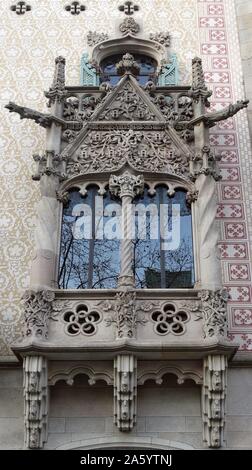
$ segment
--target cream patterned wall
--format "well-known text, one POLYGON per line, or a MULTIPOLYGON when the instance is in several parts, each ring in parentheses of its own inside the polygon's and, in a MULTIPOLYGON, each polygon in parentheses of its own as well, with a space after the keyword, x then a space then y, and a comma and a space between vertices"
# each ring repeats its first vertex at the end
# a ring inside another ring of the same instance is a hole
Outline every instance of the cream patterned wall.
MULTIPOLYGON (((1 54, 0 71, 1 80, 0 97, 1 103, 0 168, 1 184, 0 188, 1 206, 0 230, 1 234, 0 279, 0 354, 5 361, 11 354, 9 346, 21 333, 20 322, 21 313, 20 297, 24 289, 28 287, 30 266, 32 257, 35 204, 39 197, 38 183, 31 181, 33 171, 32 154, 44 151, 45 131, 30 121, 21 121, 17 115, 8 113, 3 107, 9 100, 46 112, 46 101, 42 93, 51 85, 55 57, 62 54, 66 59, 67 84, 78 85, 80 78, 80 61, 83 51, 88 50, 86 36, 89 30, 115 34, 115 23, 125 16, 118 11, 118 6, 122 4, 123 0, 80 0, 87 8, 77 16, 65 11, 65 6, 73 2, 69 0, 27 0, 32 9, 21 16, 10 10, 10 6, 16 4, 16 0, 4 0, 1 4, 1 24, 0 28, 1 54)), ((180 84, 190 84, 191 58, 199 54, 204 58, 207 80, 214 91, 213 107, 217 108, 230 101, 243 98, 239 53, 233 5, 233 0, 143 0, 134 2, 141 6, 134 18, 142 24, 144 33, 169 30, 172 36, 171 50, 177 53, 180 69, 180 84), (226 24, 232 24, 232 30, 227 31, 226 24), (232 43, 232 54, 229 48, 232 43)), ((249 216, 252 212, 252 207, 245 208, 241 198, 247 198, 248 184, 249 145, 246 115, 243 111, 238 117, 214 130, 212 143, 223 153, 222 170, 224 178, 219 187, 220 203, 219 215, 222 225, 223 274, 225 283, 231 289, 230 322, 232 337, 240 340, 242 349, 252 349, 252 308, 248 237, 252 229, 249 216)))

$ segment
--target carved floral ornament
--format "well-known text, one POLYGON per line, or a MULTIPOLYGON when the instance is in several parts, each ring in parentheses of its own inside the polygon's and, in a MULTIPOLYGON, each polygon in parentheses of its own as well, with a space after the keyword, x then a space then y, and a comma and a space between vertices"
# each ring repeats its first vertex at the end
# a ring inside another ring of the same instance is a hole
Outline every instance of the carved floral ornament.
POLYGON ((94 131, 90 131, 83 143, 75 159, 69 159, 67 163, 67 173, 70 177, 80 174, 95 172, 110 171, 114 171, 120 168, 127 163, 134 169, 142 171, 164 172, 176 175, 187 175, 189 171, 189 159, 185 156, 179 153, 177 149, 172 144, 170 137, 166 131, 134 131, 130 129, 129 131, 120 130, 102 131, 98 132, 94 131))
POLYGON ((55 300, 55 293, 51 290, 26 290, 21 300, 24 309, 23 326, 23 333, 24 337, 32 338, 40 340, 44 340, 48 339, 49 320, 57 321, 58 314, 64 306, 64 302, 55 300))
MULTIPOLYGON (((227 337, 227 303, 229 296, 227 289, 223 288, 223 289, 215 291, 204 290, 200 292, 201 306, 201 310, 198 314, 198 318, 203 319, 203 333, 205 338, 210 338, 214 336, 219 337, 217 336, 227 337)), ((195 311, 197 312, 197 308, 195 311)))
POLYGON ((133 36, 139 33, 140 29, 140 27, 138 23, 137 24, 133 17, 126 17, 120 25, 119 28, 120 31, 124 36, 129 35, 133 35, 133 36))

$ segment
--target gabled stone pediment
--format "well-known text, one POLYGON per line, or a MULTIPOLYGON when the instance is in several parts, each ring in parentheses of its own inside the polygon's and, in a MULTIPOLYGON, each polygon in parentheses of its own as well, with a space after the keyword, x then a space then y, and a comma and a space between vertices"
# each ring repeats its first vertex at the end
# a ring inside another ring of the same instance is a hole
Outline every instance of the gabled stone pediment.
POLYGON ((162 114, 158 109, 151 101, 148 96, 140 86, 135 78, 130 74, 123 77, 116 88, 110 93, 93 115, 92 120, 105 121, 164 121, 164 118, 162 114))

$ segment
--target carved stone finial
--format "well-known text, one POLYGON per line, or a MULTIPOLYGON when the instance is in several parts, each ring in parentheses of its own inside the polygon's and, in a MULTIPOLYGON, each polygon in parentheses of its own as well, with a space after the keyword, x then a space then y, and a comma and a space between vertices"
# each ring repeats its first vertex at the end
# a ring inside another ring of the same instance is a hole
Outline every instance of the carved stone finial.
POLYGON ((204 74, 202 66, 202 62, 201 58, 197 57, 195 57, 192 61, 192 87, 190 91, 190 94, 195 101, 198 102, 201 100, 204 102, 205 106, 209 107, 210 105, 208 101, 208 99, 212 94, 212 92, 208 90, 205 83, 204 74))
POLYGON ((151 33, 149 37, 150 37, 150 39, 159 43, 160 44, 166 46, 164 47, 169 47, 170 45, 171 37, 169 32, 158 32, 156 33, 151 33))
POLYGON ((127 52, 124 56, 123 54, 122 60, 117 63, 116 66, 117 71, 118 75, 123 75, 126 73, 130 73, 134 75, 138 75, 140 68, 140 67, 136 61, 134 60, 134 56, 128 53, 127 52))
POLYGON ((66 96, 65 85, 65 64, 66 62, 64 57, 60 56, 58 56, 55 60, 55 66, 53 82, 48 92, 45 92, 45 96, 50 99, 49 100, 49 107, 56 101, 61 102, 64 97, 66 96))
POLYGON ((144 189, 144 180, 142 175, 136 175, 138 176, 133 175, 128 172, 123 173, 125 174, 119 176, 113 175, 110 176, 109 184, 110 192, 115 195, 121 197, 128 196, 132 198, 142 193, 144 189))
POLYGON ((140 27, 138 23, 133 19, 135 18, 128 18, 128 17, 124 19, 124 21, 120 24, 119 28, 120 32, 124 35, 129 35, 127 34, 135 35, 140 32, 140 27))

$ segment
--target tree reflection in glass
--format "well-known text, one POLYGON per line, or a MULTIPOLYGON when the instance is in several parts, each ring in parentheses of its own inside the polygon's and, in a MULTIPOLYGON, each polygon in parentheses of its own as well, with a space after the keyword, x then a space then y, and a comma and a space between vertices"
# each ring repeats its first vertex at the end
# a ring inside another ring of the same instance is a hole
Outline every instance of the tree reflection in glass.
POLYGON ((137 288, 189 288, 193 286, 194 282, 191 210, 186 203, 186 194, 183 190, 176 191, 173 197, 167 196, 167 187, 163 186, 157 186, 155 196, 149 196, 147 189, 145 189, 144 197, 138 200, 138 204, 143 204, 146 215, 146 229, 139 218, 139 211, 136 205, 135 220, 135 240, 133 241, 134 253, 133 269, 137 288), (166 249, 173 246, 171 244, 166 246, 166 239, 161 236, 167 231, 171 234, 174 221, 172 217, 172 207, 178 204, 180 208, 179 233, 179 238, 175 244, 176 249, 166 249), (164 232, 160 231, 160 223, 157 226, 157 236, 153 240, 153 221, 157 216, 159 223, 161 214, 165 214, 164 220, 166 224, 164 232), (142 228, 146 235, 141 233, 142 228), (146 209, 148 205, 150 210, 146 209), (156 206, 156 215, 154 209, 156 206), (163 209, 160 209, 162 204, 163 209))
POLYGON ((105 225, 109 220, 113 223, 113 215, 106 215, 105 211, 108 205, 113 203, 108 193, 103 198, 103 203, 104 211, 100 214, 98 222, 95 218, 95 199, 98 194, 96 186, 89 186, 86 197, 82 197, 77 189, 70 192, 68 205, 64 208, 63 212, 59 274, 59 288, 66 289, 107 288, 115 288, 120 270, 120 258, 119 254, 120 244, 120 239, 100 239, 96 238, 100 222, 105 225), (78 207, 83 204, 89 208, 91 216, 88 221, 83 217, 84 213, 78 207), (80 234, 77 237, 73 227, 78 226, 80 234), (85 237, 81 236, 85 231, 85 237), (77 212, 79 215, 72 215, 77 212))

